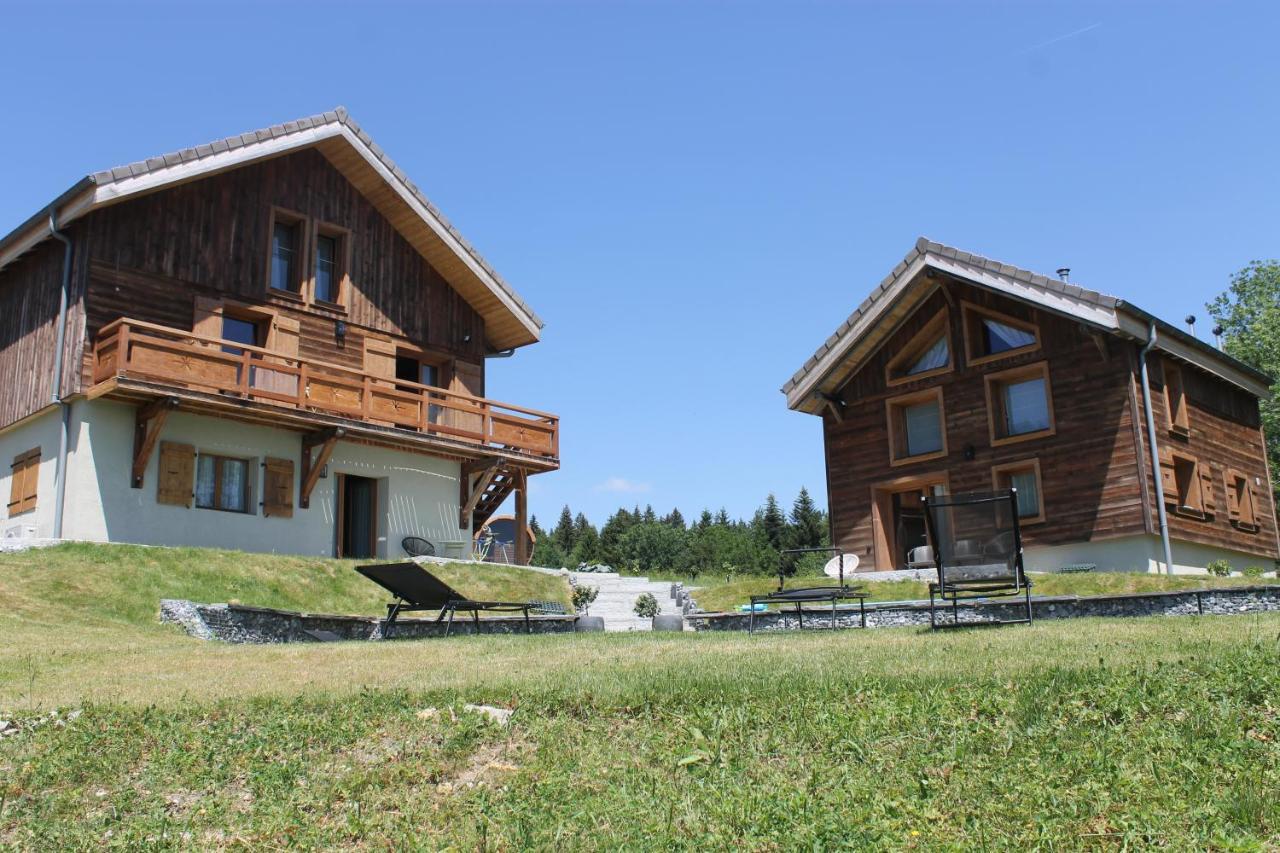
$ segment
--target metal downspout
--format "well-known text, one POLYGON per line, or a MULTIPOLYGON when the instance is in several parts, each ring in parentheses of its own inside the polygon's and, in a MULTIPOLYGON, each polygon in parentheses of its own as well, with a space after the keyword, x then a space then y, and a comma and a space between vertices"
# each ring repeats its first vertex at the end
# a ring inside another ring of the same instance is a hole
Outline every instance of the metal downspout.
POLYGON ((1149 326, 1148 340, 1140 353, 1140 365, 1144 410, 1154 478, 1159 526, 1167 574, 1172 575, 1173 569, 1167 514, 1165 505, 1155 422, 1151 402, 1147 361, 1147 355, 1156 343, 1157 335, 1156 325, 1153 321, 1149 326))
POLYGON ((58 452, 55 471, 55 508, 53 538, 62 539, 65 498, 69 424, 72 406, 65 402, 61 393, 72 257, 72 242, 68 237, 57 230, 56 211, 52 206, 49 213, 50 235, 64 244, 64 257, 52 381, 52 402, 59 404, 61 408, 58 452))

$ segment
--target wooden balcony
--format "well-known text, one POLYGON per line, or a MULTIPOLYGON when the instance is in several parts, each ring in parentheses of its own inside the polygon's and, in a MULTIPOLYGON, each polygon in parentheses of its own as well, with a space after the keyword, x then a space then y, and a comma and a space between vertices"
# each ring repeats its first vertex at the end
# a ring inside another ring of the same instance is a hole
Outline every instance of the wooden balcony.
POLYGON ((130 319, 119 319, 101 328, 93 347, 91 396, 158 396, 172 393, 197 404, 194 408, 235 409, 261 421, 304 430, 312 426, 355 425, 374 438, 412 438, 411 446, 437 446, 463 458, 502 456, 528 463, 531 469, 549 470, 558 466, 558 416, 403 380, 373 376, 362 371, 130 319))

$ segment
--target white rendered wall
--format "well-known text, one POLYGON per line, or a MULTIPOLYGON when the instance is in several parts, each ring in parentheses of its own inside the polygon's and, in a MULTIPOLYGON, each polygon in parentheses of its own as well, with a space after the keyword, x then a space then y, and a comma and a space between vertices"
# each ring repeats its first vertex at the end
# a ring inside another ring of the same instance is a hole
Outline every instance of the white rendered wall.
POLYGON ((458 528, 460 463, 431 456, 339 441, 328 463, 328 477, 318 481, 307 510, 297 505, 301 450, 301 433, 177 411, 170 414, 159 440, 191 444, 199 451, 258 460, 271 456, 295 461, 295 504, 293 518, 264 517, 258 504, 261 499, 262 469, 254 465, 253 513, 247 514, 157 504, 156 500, 159 445, 150 457, 142 489, 130 488, 135 407, 105 400, 76 402, 70 438, 71 453, 64 525, 64 537, 84 540, 233 548, 239 550, 332 556, 335 552, 335 489, 339 472, 378 480, 378 557, 402 557, 401 538, 411 535, 424 537, 440 546, 448 541, 470 542, 470 530, 458 528))
MULTIPOLYGON (((1162 545, 1159 536, 1139 535, 1056 546, 1027 546, 1024 551, 1024 566, 1029 571, 1055 571, 1067 564, 1094 564, 1102 571, 1161 573, 1165 571, 1162 545)), ((1204 574, 1209 563, 1220 558, 1229 562, 1234 572, 1250 566, 1258 566, 1270 572, 1274 567, 1273 561, 1267 558, 1212 546, 1190 543, 1174 539, 1172 543, 1174 574, 1204 574)))
POLYGON ((22 423, 0 433, 0 520, 0 538, 48 538, 53 536, 56 463, 59 441, 60 408, 54 406, 22 423), (41 449, 36 508, 10 517, 7 508, 12 486, 12 461, 18 455, 37 447, 41 449))

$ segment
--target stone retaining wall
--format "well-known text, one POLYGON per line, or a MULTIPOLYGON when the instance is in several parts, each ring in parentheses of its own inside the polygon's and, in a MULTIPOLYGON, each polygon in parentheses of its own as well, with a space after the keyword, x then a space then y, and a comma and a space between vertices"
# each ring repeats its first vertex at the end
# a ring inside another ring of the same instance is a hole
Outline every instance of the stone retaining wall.
MULTIPOLYGON (((167 599, 160 602, 160 622, 179 624, 192 636, 202 639, 214 639, 232 643, 249 643, 264 644, 345 640, 384 640, 383 619, 379 617, 309 614, 234 604, 201 604, 188 601, 167 599)), ((480 619, 478 629, 468 614, 460 614, 451 627, 450 635, 491 634, 523 634, 526 629, 522 616, 480 619)), ((409 639, 442 636, 446 625, 433 619, 398 618, 391 636, 395 639, 409 639)), ((576 617, 560 615, 530 615, 530 626, 533 633, 573 633, 576 617)))
MULTIPOLYGON (((1032 610, 1034 619, 1101 617, 1178 616, 1280 611, 1280 586, 1252 586, 1201 590, 1082 597, 1076 596, 1032 597, 1032 610)), ((874 628, 929 625, 928 603, 883 604, 867 603, 867 628, 874 628)), ((1025 611, 1023 599, 1009 599, 978 602, 961 602, 957 610, 962 624, 1021 618, 1025 611)), ((749 615, 737 613, 695 613, 686 616, 687 623, 696 631, 748 630, 749 615)), ((755 631, 799 630, 800 620, 792 607, 786 612, 757 613, 755 617, 755 631)), ((803 609, 804 628, 830 628, 831 608, 818 606, 803 609)), ((861 619, 856 605, 837 610, 836 625, 841 628, 861 627, 861 619)), ((948 605, 939 612, 939 623, 951 621, 952 607, 948 605)))

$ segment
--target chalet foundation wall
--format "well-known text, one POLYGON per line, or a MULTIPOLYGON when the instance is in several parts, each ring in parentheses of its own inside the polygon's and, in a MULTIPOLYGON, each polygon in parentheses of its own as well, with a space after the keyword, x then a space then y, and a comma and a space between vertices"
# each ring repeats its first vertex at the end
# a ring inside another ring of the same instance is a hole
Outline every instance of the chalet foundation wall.
MULTIPOLYGON (((149 459, 142 489, 130 486, 136 408, 109 400, 77 401, 73 414, 64 536, 74 539, 174 546, 219 547, 251 551, 333 556, 336 548, 336 474, 356 475, 377 480, 377 557, 395 558, 401 555, 400 541, 407 536, 419 536, 436 543, 470 540, 470 530, 458 527, 460 463, 432 456, 339 441, 328 464, 328 476, 318 481, 307 510, 299 506, 297 479, 292 518, 264 517, 260 506, 263 476, 260 464, 266 456, 294 460, 296 478, 300 473, 301 433, 179 411, 171 413, 158 440, 186 443, 200 451, 253 460, 250 514, 166 505, 156 502, 160 445, 149 459)), ((56 441, 56 419, 51 421, 56 441)))
MULTIPOLYGON (((1053 546, 1027 546, 1024 550, 1024 565, 1029 572, 1054 572, 1064 566, 1078 564, 1093 564, 1101 571, 1164 573, 1163 554, 1159 537, 1142 535, 1053 546)), ((1174 574, 1205 574, 1208 564, 1216 560, 1226 560, 1234 572, 1240 572, 1253 565, 1270 572, 1276 566, 1273 559, 1240 551, 1173 539, 1174 574)))
MULTIPOLYGON (((183 600, 161 600, 160 621, 179 625, 192 637, 241 644, 270 644, 343 640, 373 641, 389 639, 384 633, 383 619, 376 617, 310 614, 231 604, 201 604, 183 600)), ((469 618, 455 618, 449 636, 463 636, 477 634, 525 634, 524 617, 481 619, 478 628, 469 618)), ((415 639, 443 636, 446 626, 431 619, 398 619, 391 633, 391 639, 415 639)), ((534 634, 573 633, 576 618, 572 616, 531 616, 528 629, 534 634)))
POLYGON ((60 410, 56 406, 0 432, 0 539, 46 539, 53 536, 57 455, 59 443, 60 410), (36 509, 13 515, 9 514, 7 506, 11 492, 12 478, 11 464, 16 456, 38 447, 41 451, 37 488, 36 509))
MULTIPOLYGON (((1065 596, 1032 599, 1033 616, 1036 620, 1099 617, 1224 615, 1280 611, 1280 585, 1195 591, 1087 597, 1065 596)), ((879 628, 930 625, 928 604, 884 605, 867 604, 867 628, 879 628)), ((963 603, 958 607, 959 621, 972 623, 1020 618, 1026 611, 1022 599, 1009 598, 998 602, 963 603)), ((748 631, 749 616, 744 613, 688 614, 685 621, 696 631, 748 631)), ((792 610, 784 613, 776 612, 755 615, 755 631, 788 631, 801 629, 800 620, 792 610)), ((831 625, 831 610, 818 607, 803 610, 803 629, 828 629, 831 625)), ((837 610, 836 628, 858 628, 861 624, 857 608, 837 610)), ((952 620, 952 608, 939 606, 939 623, 946 624, 952 620)))

